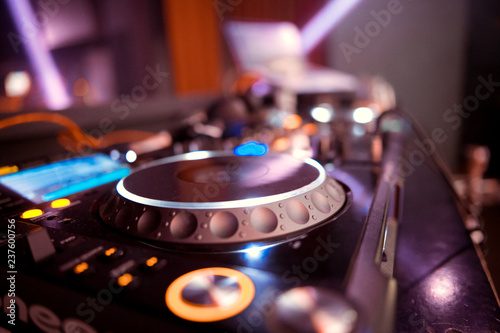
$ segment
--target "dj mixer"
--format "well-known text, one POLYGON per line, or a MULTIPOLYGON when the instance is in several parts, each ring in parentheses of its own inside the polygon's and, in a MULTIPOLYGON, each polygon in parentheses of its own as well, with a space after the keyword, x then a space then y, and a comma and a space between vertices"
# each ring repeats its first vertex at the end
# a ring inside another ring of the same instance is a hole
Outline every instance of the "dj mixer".
POLYGON ((375 140, 371 137, 359 147, 369 159, 328 158, 324 159, 298 158, 286 153, 236 154, 231 150, 199 151, 182 154, 169 153, 144 163, 128 164, 112 158, 104 152, 40 165, 0 177, 1 250, 12 259, 1 261, 1 303, 4 310, 1 332, 289 332, 500 332, 500 310, 480 254, 463 226, 464 209, 437 164, 431 157, 415 161, 416 138, 402 130, 379 134, 379 158, 375 158, 375 140))

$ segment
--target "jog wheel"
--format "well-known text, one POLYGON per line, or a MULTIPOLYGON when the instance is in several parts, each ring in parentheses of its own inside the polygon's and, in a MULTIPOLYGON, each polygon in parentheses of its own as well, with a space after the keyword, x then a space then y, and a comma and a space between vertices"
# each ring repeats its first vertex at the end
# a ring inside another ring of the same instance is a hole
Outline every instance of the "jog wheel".
POLYGON ((345 190, 338 182, 327 176, 322 166, 312 159, 300 160, 288 155, 236 156, 223 152, 197 152, 172 157, 157 161, 134 172, 120 181, 113 193, 99 204, 99 215, 103 221, 119 231, 145 239, 193 248, 197 245, 215 246, 223 244, 274 241, 290 238, 311 228, 332 220, 346 206, 347 196, 345 190))

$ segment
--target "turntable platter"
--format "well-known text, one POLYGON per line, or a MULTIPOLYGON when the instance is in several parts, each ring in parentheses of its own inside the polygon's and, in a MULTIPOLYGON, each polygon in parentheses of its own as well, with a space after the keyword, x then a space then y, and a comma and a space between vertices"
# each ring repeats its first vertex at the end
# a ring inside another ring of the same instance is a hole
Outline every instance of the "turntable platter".
POLYGON ((135 171, 118 183, 114 192, 99 204, 99 215, 104 222, 123 232, 146 239, 175 244, 191 244, 196 245, 242 243, 286 238, 329 220, 341 210, 346 202, 346 192, 340 184, 328 176, 322 166, 314 160, 299 160, 289 155, 236 156, 221 152, 198 152, 167 158, 153 163, 135 171))

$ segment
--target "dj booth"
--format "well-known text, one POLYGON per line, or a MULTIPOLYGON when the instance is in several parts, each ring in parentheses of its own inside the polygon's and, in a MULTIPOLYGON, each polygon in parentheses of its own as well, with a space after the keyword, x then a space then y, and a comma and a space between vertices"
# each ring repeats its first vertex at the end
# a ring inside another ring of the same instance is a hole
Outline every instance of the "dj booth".
POLYGON ((0 167, 0 246, 5 257, 1 260, 0 303, 5 313, 0 322, 0 332, 259 332, 352 332, 500 333, 500 307, 480 247, 473 243, 463 221, 475 214, 453 188, 449 174, 437 152, 437 145, 447 140, 444 131, 434 130, 429 138, 412 117, 396 107, 387 89, 386 100, 373 101, 360 94, 358 78, 306 63, 296 28, 287 23, 255 25, 231 22, 225 31, 239 66, 246 70, 260 69, 261 77, 239 84, 231 96, 167 98, 159 103, 112 104, 109 108, 73 108, 62 111, 22 112, 0 115, 2 153, 0 167))

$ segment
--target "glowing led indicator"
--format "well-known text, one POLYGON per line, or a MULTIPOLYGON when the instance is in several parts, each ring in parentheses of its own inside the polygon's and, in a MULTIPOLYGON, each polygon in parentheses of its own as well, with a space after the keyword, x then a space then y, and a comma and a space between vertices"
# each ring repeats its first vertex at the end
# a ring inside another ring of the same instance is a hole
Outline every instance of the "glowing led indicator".
POLYGON ((155 257, 153 257, 149 258, 146 262, 146 265, 149 267, 151 267, 155 265, 158 261, 159 260, 155 257))
POLYGON ((355 109, 353 114, 353 118, 355 122, 364 124, 369 122, 373 120, 374 116, 373 112, 370 108, 366 107, 362 107, 355 109))
POLYGON ((21 214, 21 218, 28 219, 33 218, 39 216, 43 214, 43 211, 40 209, 32 209, 26 211, 21 214))
POLYGON ((0 176, 3 175, 5 175, 13 173, 20 171, 19 170, 18 166, 14 165, 10 166, 6 166, 0 167, 0 176))
POLYGON ((259 143, 255 141, 252 141, 245 143, 238 146, 234 149, 234 154, 238 156, 261 156, 265 155, 268 151, 268 149, 267 145, 263 143, 259 143))
POLYGON ((105 255, 109 257, 110 256, 114 254, 117 250, 117 248, 116 247, 112 247, 105 251, 105 255))
POLYGON ((75 274, 80 274, 88 270, 89 266, 88 263, 84 262, 81 262, 81 263, 75 266, 73 270, 75 274))
POLYGON ((130 150, 126 152, 125 157, 127 161, 127 162, 132 163, 136 161, 137 157, 136 151, 130 150))
POLYGON ((50 206, 52 207, 50 208, 60 208, 68 206, 72 203, 71 202, 69 199, 63 198, 62 199, 58 199, 51 202, 50 206))
POLYGON ((117 281, 118 285, 122 287, 126 287, 128 285, 133 281, 133 277, 131 274, 127 273, 126 273, 122 275, 117 279, 117 281))

